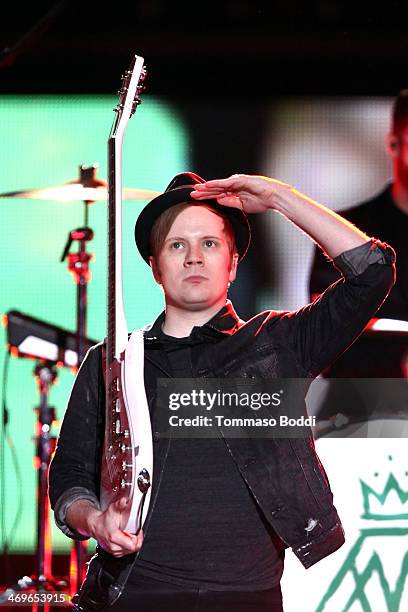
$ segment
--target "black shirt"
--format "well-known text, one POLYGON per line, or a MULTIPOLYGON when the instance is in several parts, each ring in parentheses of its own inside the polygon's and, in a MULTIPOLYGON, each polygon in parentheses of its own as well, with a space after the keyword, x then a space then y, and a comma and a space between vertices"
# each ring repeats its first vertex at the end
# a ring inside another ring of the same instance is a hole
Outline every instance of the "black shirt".
MULTIPOLYGON (((259 590, 271 588, 279 583, 283 569, 283 544, 267 524, 252 497, 222 438, 197 439, 172 439, 159 492, 144 543, 129 580, 142 575, 177 584, 202 587, 215 590, 259 590)), ((162 341, 168 356, 173 377, 188 378, 192 376, 191 361, 191 345, 201 341, 193 329, 190 337, 180 339, 167 336, 159 329, 154 332, 162 341)))

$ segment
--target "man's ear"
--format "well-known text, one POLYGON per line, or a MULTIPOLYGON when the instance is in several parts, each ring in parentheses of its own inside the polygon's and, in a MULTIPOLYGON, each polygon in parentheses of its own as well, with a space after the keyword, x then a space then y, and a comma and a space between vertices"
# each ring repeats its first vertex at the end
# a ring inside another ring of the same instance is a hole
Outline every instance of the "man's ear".
POLYGON ((156 261, 154 257, 150 255, 149 259, 149 263, 155 280, 158 284, 161 284, 161 275, 156 261))
POLYGON ((232 282, 235 280, 236 276, 238 263, 239 255, 236 251, 232 257, 229 277, 229 281, 232 282))
POLYGON ((399 151, 399 141, 397 135, 393 133, 389 133, 386 137, 386 143, 387 151, 391 158, 393 159, 398 155, 399 151))

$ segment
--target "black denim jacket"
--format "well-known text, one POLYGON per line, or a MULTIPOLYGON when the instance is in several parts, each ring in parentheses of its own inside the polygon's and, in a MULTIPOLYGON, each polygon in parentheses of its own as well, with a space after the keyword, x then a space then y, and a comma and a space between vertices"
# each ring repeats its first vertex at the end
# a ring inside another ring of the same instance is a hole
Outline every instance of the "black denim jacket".
MULTIPOLYGON (((246 322, 240 321, 229 301, 207 324, 194 329, 194 336, 200 341, 192 347, 191 358, 194 377, 218 377, 294 378, 312 379, 336 359, 358 336, 383 302, 395 280, 395 252, 388 246, 373 239, 366 244, 345 252, 335 259, 334 263, 344 277, 332 285, 314 302, 294 312, 264 311, 246 322)), ((344 544, 344 533, 334 505, 328 479, 315 451, 313 438, 304 439, 224 438, 227 448, 263 514, 285 545, 290 547, 306 569, 344 544)), ((49 475, 49 494, 57 525, 67 536, 77 539, 86 539, 67 525, 65 518, 68 507, 77 499, 88 499, 98 504, 100 459, 104 428, 104 391, 101 358, 101 343, 90 349, 78 373, 69 401, 49 475)), ((100 610, 105 604, 111 605, 120 596, 137 556, 133 554, 117 559, 98 547, 81 591, 80 604, 85 610, 100 610)), ((145 328, 145 386, 150 408, 155 404, 157 379, 170 376, 168 357, 155 333, 164 318, 163 312, 153 324, 145 328)), ((152 510, 156 502, 170 441, 161 438, 155 429, 155 420, 153 411, 153 431, 155 463, 162 466, 161 473, 154 473, 155 485, 150 505, 152 510)), ((147 520, 144 527, 145 534, 150 526, 147 520)))

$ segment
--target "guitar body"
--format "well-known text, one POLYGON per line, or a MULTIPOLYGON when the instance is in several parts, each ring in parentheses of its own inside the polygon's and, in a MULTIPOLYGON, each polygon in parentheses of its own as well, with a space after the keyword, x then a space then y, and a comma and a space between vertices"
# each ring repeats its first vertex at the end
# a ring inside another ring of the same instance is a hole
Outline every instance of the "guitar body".
POLYGON ((102 462, 101 487, 101 507, 105 508, 111 503, 125 496, 129 501, 122 515, 121 529, 136 534, 143 524, 149 507, 151 490, 151 478, 153 471, 153 451, 150 415, 144 388, 143 368, 144 362, 144 343, 142 331, 136 331, 131 334, 122 359, 112 361, 108 379, 112 388, 110 396, 111 405, 109 425, 105 427, 105 441, 102 462))
POLYGON ((135 56, 130 69, 125 73, 116 117, 108 142, 109 188, 108 237, 108 327, 105 357, 106 364, 105 377, 106 401, 104 446, 102 455, 100 496, 102 510, 124 496, 128 502, 122 513, 121 529, 137 534, 143 525, 149 507, 153 467, 153 449, 150 416, 144 386, 144 343, 142 331, 133 332, 129 338, 124 312, 122 294, 122 205, 121 156, 124 131, 128 120, 136 109, 145 76, 143 57, 135 56))

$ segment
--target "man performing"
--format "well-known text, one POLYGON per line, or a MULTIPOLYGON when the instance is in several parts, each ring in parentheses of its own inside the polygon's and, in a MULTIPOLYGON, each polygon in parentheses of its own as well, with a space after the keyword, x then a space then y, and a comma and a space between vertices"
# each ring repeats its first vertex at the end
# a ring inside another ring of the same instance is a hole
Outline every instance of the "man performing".
MULTIPOLYGON (((336 214, 286 184, 267 177, 242 175, 206 182, 193 173, 181 173, 172 180, 165 192, 150 202, 141 213, 135 227, 136 246, 163 290, 166 310, 145 331, 145 385, 154 433, 157 421, 155 403, 158 378, 289 378, 312 379, 351 344, 385 299, 394 281, 394 252, 390 247, 368 236, 336 214), (227 298, 228 285, 235 279, 238 262, 244 257, 251 240, 246 214, 278 211, 318 243, 344 276, 316 301, 293 313, 264 311, 247 322, 241 321, 227 298)), ((152 496, 142 534, 128 534, 119 529, 122 500, 102 511, 99 506, 100 455, 103 441, 104 397, 101 345, 91 348, 76 377, 50 471, 50 496, 57 524, 67 536, 78 539, 95 538, 99 543, 78 601, 78 609, 150 612, 282 612, 281 581, 285 548, 290 547, 306 569, 338 549, 345 540, 326 475, 315 451, 312 437, 297 439, 256 438, 166 439, 154 434, 154 468, 152 496)))

